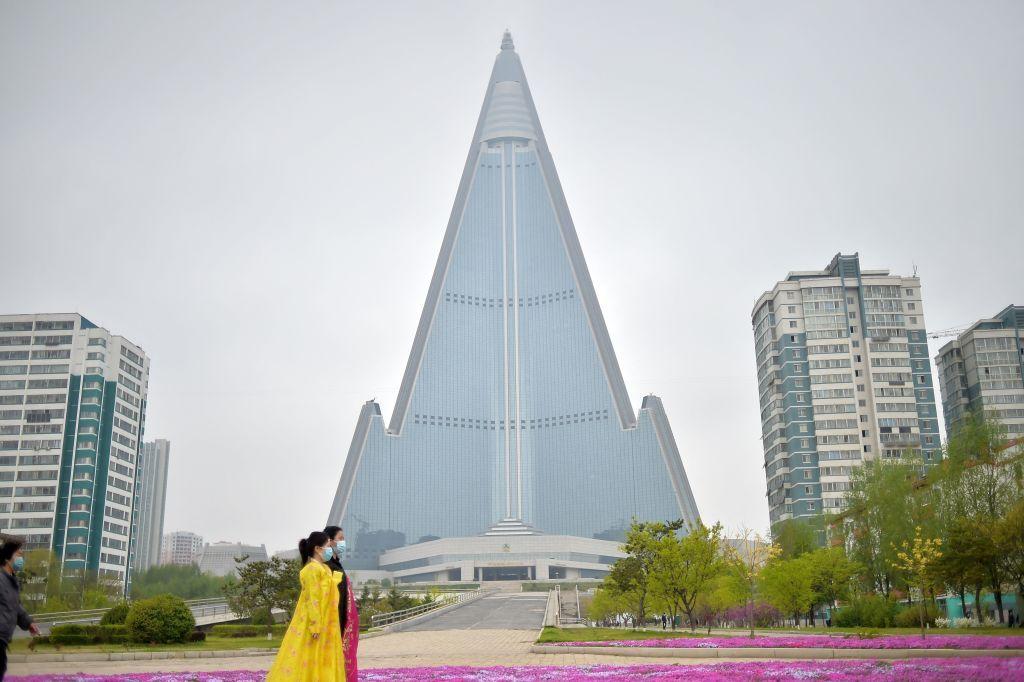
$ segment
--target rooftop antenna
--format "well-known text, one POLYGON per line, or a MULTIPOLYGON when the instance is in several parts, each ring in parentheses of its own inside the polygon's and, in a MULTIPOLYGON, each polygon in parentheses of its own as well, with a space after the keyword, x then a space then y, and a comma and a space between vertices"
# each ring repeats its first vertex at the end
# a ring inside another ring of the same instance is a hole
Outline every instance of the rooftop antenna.
POLYGON ((912 276, 916 278, 917 277, 918 269, 916 263, 912 263, 913 267, 913 274, 912 276))

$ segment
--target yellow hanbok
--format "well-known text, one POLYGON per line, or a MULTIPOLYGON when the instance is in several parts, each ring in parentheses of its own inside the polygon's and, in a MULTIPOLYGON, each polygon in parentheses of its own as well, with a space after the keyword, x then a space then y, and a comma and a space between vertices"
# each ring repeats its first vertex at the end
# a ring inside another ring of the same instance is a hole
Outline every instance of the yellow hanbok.
POLYGON ((300 572, 301 593, 293 616, 275 660, 267 675, 266 682, 344 682, 345 676, 339 617, 339 585, 342 573, 334 573, 325 565, 312 558, 300 572))

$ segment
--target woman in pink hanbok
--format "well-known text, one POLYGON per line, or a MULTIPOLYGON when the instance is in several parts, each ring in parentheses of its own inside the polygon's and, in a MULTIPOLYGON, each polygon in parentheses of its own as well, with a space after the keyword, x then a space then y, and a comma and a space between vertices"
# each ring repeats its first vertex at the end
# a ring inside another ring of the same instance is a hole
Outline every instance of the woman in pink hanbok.
POLYGON ((338 588, 340 592, 339 607, 339 618, 343 651, 345 664, 346 682, 357 682, 358 677, 357 656, 359 625, 359 617, 356 602, 350 580, 343 568, 341 562, 346 545, 343 530, 337 526, 328 526, 324 531, 328 537, 334 550, 332 559, 326 563, 332 571, 341 573, 342 578, 338 588))

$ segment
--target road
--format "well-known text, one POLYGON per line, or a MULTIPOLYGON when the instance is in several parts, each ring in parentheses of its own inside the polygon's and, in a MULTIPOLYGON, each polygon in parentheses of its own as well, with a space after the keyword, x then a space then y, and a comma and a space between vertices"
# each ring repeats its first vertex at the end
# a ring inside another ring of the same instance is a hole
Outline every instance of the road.
POLYGON ((499 593, 486 596, 437 616, 403 628, 404 632, 451 630, 525 630, 538 631, 542 625, 547 598, 547 594, 535 593, 499 593))

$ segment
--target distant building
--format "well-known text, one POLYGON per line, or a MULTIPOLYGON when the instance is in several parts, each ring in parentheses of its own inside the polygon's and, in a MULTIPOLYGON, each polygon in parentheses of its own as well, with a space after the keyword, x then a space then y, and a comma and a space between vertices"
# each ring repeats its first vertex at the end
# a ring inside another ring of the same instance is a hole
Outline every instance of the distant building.
POLYGON ((979 320, 956 338, 943 346, 936 357, 947 433, 953 433, 969 411, 983 411, 988 417, 996 419, 1006 427, 1009 438, 1024 438, 1024 334, 1024 306, 1010 305, 991 318, 979 320))
POLYGON ((177 531, 163 535, 160 563, 165 564, 186 565, 197 564, 203 544, 203 537, 188 531, 177 531))
POLYGON ((0 315, 0 531, 25 537, 27 549, 52 549, 68 574, 93 572, 124 582, 129 564, 137 464, 144 427, 150 360, 139 346, 75 314, 0 315))
POLYGON ((793 272, 756 300, 752 315, 761 414, 765 472, 771 523, 842 510, 852 471, 866 460, 892 458, 911 452, 934 464, 942 457, 919 278, 891 275, 888 270, 861 270, 858 255, 837 254, 824 270, 793 272))
POLYGON ((136 574, 160 563, 161 545, 163 533, 170 442, 164 439, 158 439, 152 442, 145 442, 138 461, 138 482, 136 488, 134 551, 133 570, 136 574))
POLYGON ((273 557, 280 558, 286 560, 293 560, 299 558, 299 552, 297 548, 295 549, 281 550, 273 554, 273 557))
POLYGON ((245 564, 256 561, 267 561, 269 557, 264 545, 255 546, 239 543, 217 542, 203 546, 199 561, 200 570, 204 573, 209 573, 220 576, 235 574, 239 563, 235 559, 245 559, 240 563, 245 564))

